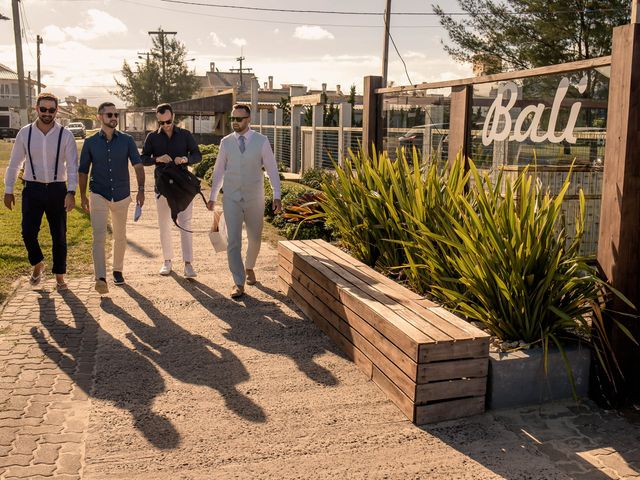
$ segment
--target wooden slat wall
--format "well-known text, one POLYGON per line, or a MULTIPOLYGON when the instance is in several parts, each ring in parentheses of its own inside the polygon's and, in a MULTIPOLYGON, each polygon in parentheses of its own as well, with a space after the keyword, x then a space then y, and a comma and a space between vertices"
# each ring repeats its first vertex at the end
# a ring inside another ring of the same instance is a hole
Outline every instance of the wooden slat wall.
POLYGON ((278 273, 283 291, 350 357, 368 377, 377 384, 409 419, 417 423, 426 423, 483 412, 488 364, 488 335, 447 311, 376 272, 330 244, 319 240, 280 242, 278 273))

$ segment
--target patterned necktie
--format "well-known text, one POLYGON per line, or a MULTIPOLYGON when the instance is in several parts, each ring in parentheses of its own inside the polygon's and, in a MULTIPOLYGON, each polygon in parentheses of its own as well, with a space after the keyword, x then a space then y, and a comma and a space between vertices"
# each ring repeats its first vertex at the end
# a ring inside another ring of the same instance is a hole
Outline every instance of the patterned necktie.
POLYGON ((239 143, 239 148, 242 154, 243 153, 245 152, 245 137, 241 135, 241 136, 238 137, 239 143))

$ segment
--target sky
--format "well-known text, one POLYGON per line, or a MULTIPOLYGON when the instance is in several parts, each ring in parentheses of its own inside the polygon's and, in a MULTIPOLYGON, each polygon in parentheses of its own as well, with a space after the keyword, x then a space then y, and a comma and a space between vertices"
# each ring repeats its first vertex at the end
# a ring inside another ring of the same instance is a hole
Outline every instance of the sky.
MULTIPOLYGON (((21 14, 24 32, 23 49, 25 76, 29 70, 36 77, 36 35, 42 35, 41 58, 42 82, 47 85, 46 89, 62 97, 69 95, 87 99, 91 106, 110 99, 120 106, 125 105, 111 93, 125 60, 133 65, 138 60, 138 52, 148 51, 153 43, 148 32, 156 30, 175 31, 188 50, 189 65, 201 76, 213 61, 220 72, 239 67, 236 58, 242 54, 245 58, 244 67, 252 67, 261 85, 272 75, 276 87, 282 84, 304 84, 317 90, 324 82, 333 90, 338 83, 344 91, 354 84, 361 93, 364 75, 381 75, 384 32, 382 14, 386 0, 325 0, 321 2, 302 0, 103 0, 20 0, 21 14), (360 15, 273 12, 217 7, 213 5, 287 9, 360 12, 360 15), (361 12, 379 12, 381 15, 366 15, 361 12)), ((407 73, 400 58, 390 44, 388 77, 396 86, 471 76, 471 65, 459 64, 449 58, 441 44, 449 41, 435 16, 401 15, 408 12, 432 12, 431 4, 439 4, 447 11, 460 11, 456 0, 393 0, 392 4, 391 35, 406 65, 407 73)), ((0 21, 0 62, 16 71, 16 60, 13 21, 0 21)), ((0 0, 0 13, 12 18, 11 0, 0 0)))

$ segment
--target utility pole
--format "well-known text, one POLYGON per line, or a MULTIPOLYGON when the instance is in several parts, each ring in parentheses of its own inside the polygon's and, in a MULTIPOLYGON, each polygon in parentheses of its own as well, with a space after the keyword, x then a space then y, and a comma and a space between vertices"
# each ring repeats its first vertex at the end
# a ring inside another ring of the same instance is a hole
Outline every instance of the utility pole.
POLYGON ((29 121, 31 117, 29 114, 31 110, 33 104, 32 103, 31 87, 32 81, 31 77, 31 73, 29 70, 28 74, 27 89, 27 95, 28 99, 27 104, 28 105, 27 110, 27 117, 29 121))
POLYGON ((388 67, 389 39, 390 29, 391 0, 386 0, 386 7, 384 17, 384 22, 385 30, 383 48, 382 67, 382 87, 387 87, 388 67))
POLYGON ((243 62, 245 58, 242 54, 242 49, 241 52, 241 56, 236 58, 236 59, 239 63, 239 68, 233 69, 235 68, 233 68, 229 70, 233 72, 235 71, 239 72, 240 82, 240 90, 244 89, 243 88, 243 72, 249 72, 253 69, 251 68, 243 68, 243 62))
POLYGON ((40 94, 41 92, 41 66, 40 62, 41 58, 41 51, 40 46, 43 42, 42 36, 38 35, 37 35, 36 39, 37 49, 37 93, 40 94))
POLYGON ((149 31, 148 34, 151 35, 157 35, 160 41, 161 49, 161 57, 162 73, 160 94, 161 102, 164 97, 165 99, 166 87, 166 62, 165 39, 165 35, 176 35, 178 32, 170 32, 164 31, 161 26, 158 31, 149 31))
POLYGON ((12 0, 13 21, 14 27, 14 34, 16 50, 16 57, 18 77, 19 104, 21 120, 23 124, 26 123, 26 105, 24 69, 23 62, 21 31, 19 8, 19 0, 12 0))
POLYGON ((635 24, 640 23, 640 0, 632 0, 631 11, 631 19, 630 23, 635 24))

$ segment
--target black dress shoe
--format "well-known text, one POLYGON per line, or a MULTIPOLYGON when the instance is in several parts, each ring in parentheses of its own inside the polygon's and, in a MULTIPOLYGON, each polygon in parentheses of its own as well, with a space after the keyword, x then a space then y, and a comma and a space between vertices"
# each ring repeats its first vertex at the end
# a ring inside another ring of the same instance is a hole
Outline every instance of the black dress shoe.
POLYGON ((123 285, 125 282, 122 272, 116 271, 113 272, 113 276, 114 284, 117 285, 123 285))

